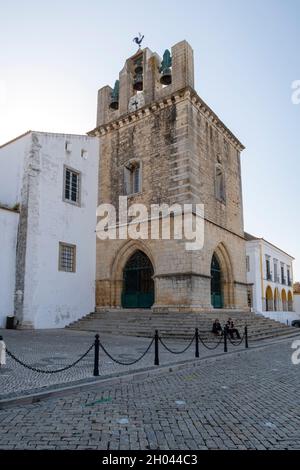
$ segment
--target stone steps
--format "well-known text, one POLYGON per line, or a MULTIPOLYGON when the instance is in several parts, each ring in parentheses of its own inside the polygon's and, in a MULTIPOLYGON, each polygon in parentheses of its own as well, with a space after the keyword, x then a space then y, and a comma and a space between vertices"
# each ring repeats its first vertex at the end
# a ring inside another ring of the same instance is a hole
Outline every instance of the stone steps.
POLYGON ((80 320, 69 325, 68 328, 79 330, 110 334, 129 336, 151 337, 154 333, 155 329, 158 329, 161 336, 165 337, 183 339, 191 338, 194 333, 195 327, 198 327, 202 338, 212 338, 211 331, 212 323, 215 318, 219 318, 221 325, 225 323, 229 316, 233 319, 237 328, 238 328, 242 334, 247 323, 249 338, 254 339, 264 339, 283 336, 295 333, 295 329, 279 322, 250 312, 227 312, 223 311, 185 314, 181 313, 155 314, 148 310, 132 310, 112 309, 112 310, 93 312, 80 320))

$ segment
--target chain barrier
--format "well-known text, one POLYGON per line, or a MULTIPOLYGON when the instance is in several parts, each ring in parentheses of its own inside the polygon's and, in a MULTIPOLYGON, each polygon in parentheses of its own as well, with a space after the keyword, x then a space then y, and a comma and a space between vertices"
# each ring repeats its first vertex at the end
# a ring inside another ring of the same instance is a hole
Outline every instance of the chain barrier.
POLYGON ((173 354, 182 354, 186 352, 191 346, 193 343, 195 339, 196 335, 194 335, 192 339, 188 345, 189 346, 185 347, 182 351, 175 351, 169 348, 164 342, 161 337, 159 337, 159 341, 165 349, 169 352, 173 354))
POLYGON ((246 325, 245 327, 244 334, 238 342, 232 339, 225 329, 223 334, 220 338, 218 342, 208 340, 205 342, 200 336, 197 327, 195 330, 195 334, 184 349, 180 351, 176 351, 170 348, 159 335, 158 330, 155 330, 155 334, 149 345, 140 357, 133 361, 127 362, 120 361, 112 356, 100 341, 98 333, 95 337, 95 341, 84 354, 71 364, 55 370, 47 370, 38 368, 31 365, 27 364, 18 358, 6 348, 6 354, 19 364, 24 367, 35 372, 45 374, 53 374, 63 372, 68 370, 75 366, 80 362, 94 349, 94 376, 99 376, 99 358, 100 348, 114 363, 124 366, 130 366, 135 364, 144 358, 154 343, 155 347, 154 350, 155 356, 154 361, 154 365, 159 365, 159 342, 169 353, 179 355, 185 353, 192 345, 195 340, 195 357, 199 358, 199 341, 207 350, 214 350, 224 341, 224 352, 227 353, 227 339, 234 346, 240 346, 244 340, 245 342, 245 348, 248 348, 248 330, 246 325), (215 343, 213 347, 207 345, 209 343, 215 343))
POLYGON ((137 359, 131 362, 122 362, 114 358, 106 349, 101 343, 100 341, 99 344, 100 347, 107 356, 114 362, 120 365, 129 366, 135 364, 145 357, 144 356, 147 354, 151 347, 154 341, 154 339, 153 337, 149 345, 143 354, 137 359))
POLYGON ((62 368, 54 370, 48 370, 36 368, 30 365, 25 363, 21 360, 19 359, 12 353, 7 349, 6 350, 7 355, 9 356, 15 361, 19 364, 28 369, 38 373, 51 374, 53 374, 63 372, 69 369, 70 369, 76 365, 88 355, 90 351, 94 348, 94 342, 87 351, 78 359, 71 364, 68 365, 62 368))
POLYGON ((231 336, 227 334, 228 339, 230 343, 234 346, 240 346, 244 340, 245 338, 245 334, 243 334, 243 335, 238 342, 234 339, 230 337, 231 336))
POLYGON ((199 335, 199 339, 201 343, 205 348, 209 350, 213 350, 217 348, 221 343, 223 340, 223 336, 221 335, 219 340, 218 342, 210 341, 206 341, 209 342, 214 343, 216 344, 214 345, 216 346, 211 347, 206 344, 200 336, 199 335))

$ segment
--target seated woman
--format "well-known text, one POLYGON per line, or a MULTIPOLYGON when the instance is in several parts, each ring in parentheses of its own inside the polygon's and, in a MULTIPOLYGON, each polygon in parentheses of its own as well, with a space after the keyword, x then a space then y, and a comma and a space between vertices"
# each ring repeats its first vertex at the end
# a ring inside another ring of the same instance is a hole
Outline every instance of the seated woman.
POLYGON ((212 333, 213 333, 218 336, 221 336, 223 333, 223 331, 220 323, 218 319, 215 319, 215 320, 212 327, 212 333))

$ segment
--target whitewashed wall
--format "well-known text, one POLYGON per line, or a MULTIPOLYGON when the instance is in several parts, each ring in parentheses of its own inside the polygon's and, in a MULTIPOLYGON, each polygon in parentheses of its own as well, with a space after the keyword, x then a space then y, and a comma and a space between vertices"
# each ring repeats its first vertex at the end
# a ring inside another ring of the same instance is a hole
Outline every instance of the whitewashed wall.
POLYGON ((294 294, 294 308, 295 312, 299 314, 300 316, 300 294, 294 294))
POLYGON ((29 133, 7 144, 0 147, 0 204, 12 207, 19 203, 22 183, 24 163, 25 157, 29 151, 31 143, 31 134, 29 133))
POLYGON ((25 280, 23 307, 23 324, 37 328, 55 328, 62 327, 93 311, 95 306, 95 278, 96 244, 95 235, 98 174, 98 139, 85 136, 73 136, 58 134, 33 133, 33 148, 30 153, 37 152, 30 176, 26 253, 25 280), (64 164, 81 172, 81 207, 63 201, 63 186, 64 164), (58 271, 59 241, 77 245, 76 273, 58 271), (72 142, 72 150, 69 154, 65 149, 65 141, 72 142), (81 149, 87 150, 87 159, 82 158, 81 149))
POLYGON ((260 248, 259 244, 255 241, 246 241, 246 254, 249 258, 249 270, 247 273, 247 283, 252 284, 252 293, 253 309, 258 312, 262 311, 262 298, 261 279, 260 256, 260 248))
POLYGON ((5 327, 6 321, 6 316, 13 315, 14 309, 14 298, 15 276, 16 250, 18 223, 19 214, 15 212, 3 209, 0 206, 0 328, 5 327))
POLYGON ((269 311, 267 312, 266 311, 262 312, 263 317, 264 316, 280 322, 286 324, 291 325, 292 320, 300 319, 300 313, 292 312, 273 312, 269 311))

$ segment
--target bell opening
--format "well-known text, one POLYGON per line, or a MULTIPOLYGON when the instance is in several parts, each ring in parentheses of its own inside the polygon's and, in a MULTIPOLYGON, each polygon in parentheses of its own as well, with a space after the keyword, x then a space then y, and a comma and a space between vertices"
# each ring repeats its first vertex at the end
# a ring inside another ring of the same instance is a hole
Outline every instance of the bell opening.
POLYGON ((112 109, 113 110, 117 110, 119 107, 119 102, 115 100, 112 100, 109 106, 111 110, 112 109))
POLYGON ((137 65, 135 68, 135 73, 138 74, 142 74, 143 72, 143 67, 141 65, 137 65))
POLYGON ((170 85, 172 82, 172 76, 171 71, 172 70, 168 69, 164 71, 160 79, 160 83, 163 85, 170 85))
POLYGON ((143 89, 143 76, 141 75, 137 75, 139 76, 136 76, 134 80, 133 89, 137 91, 142 91, 143 89))

